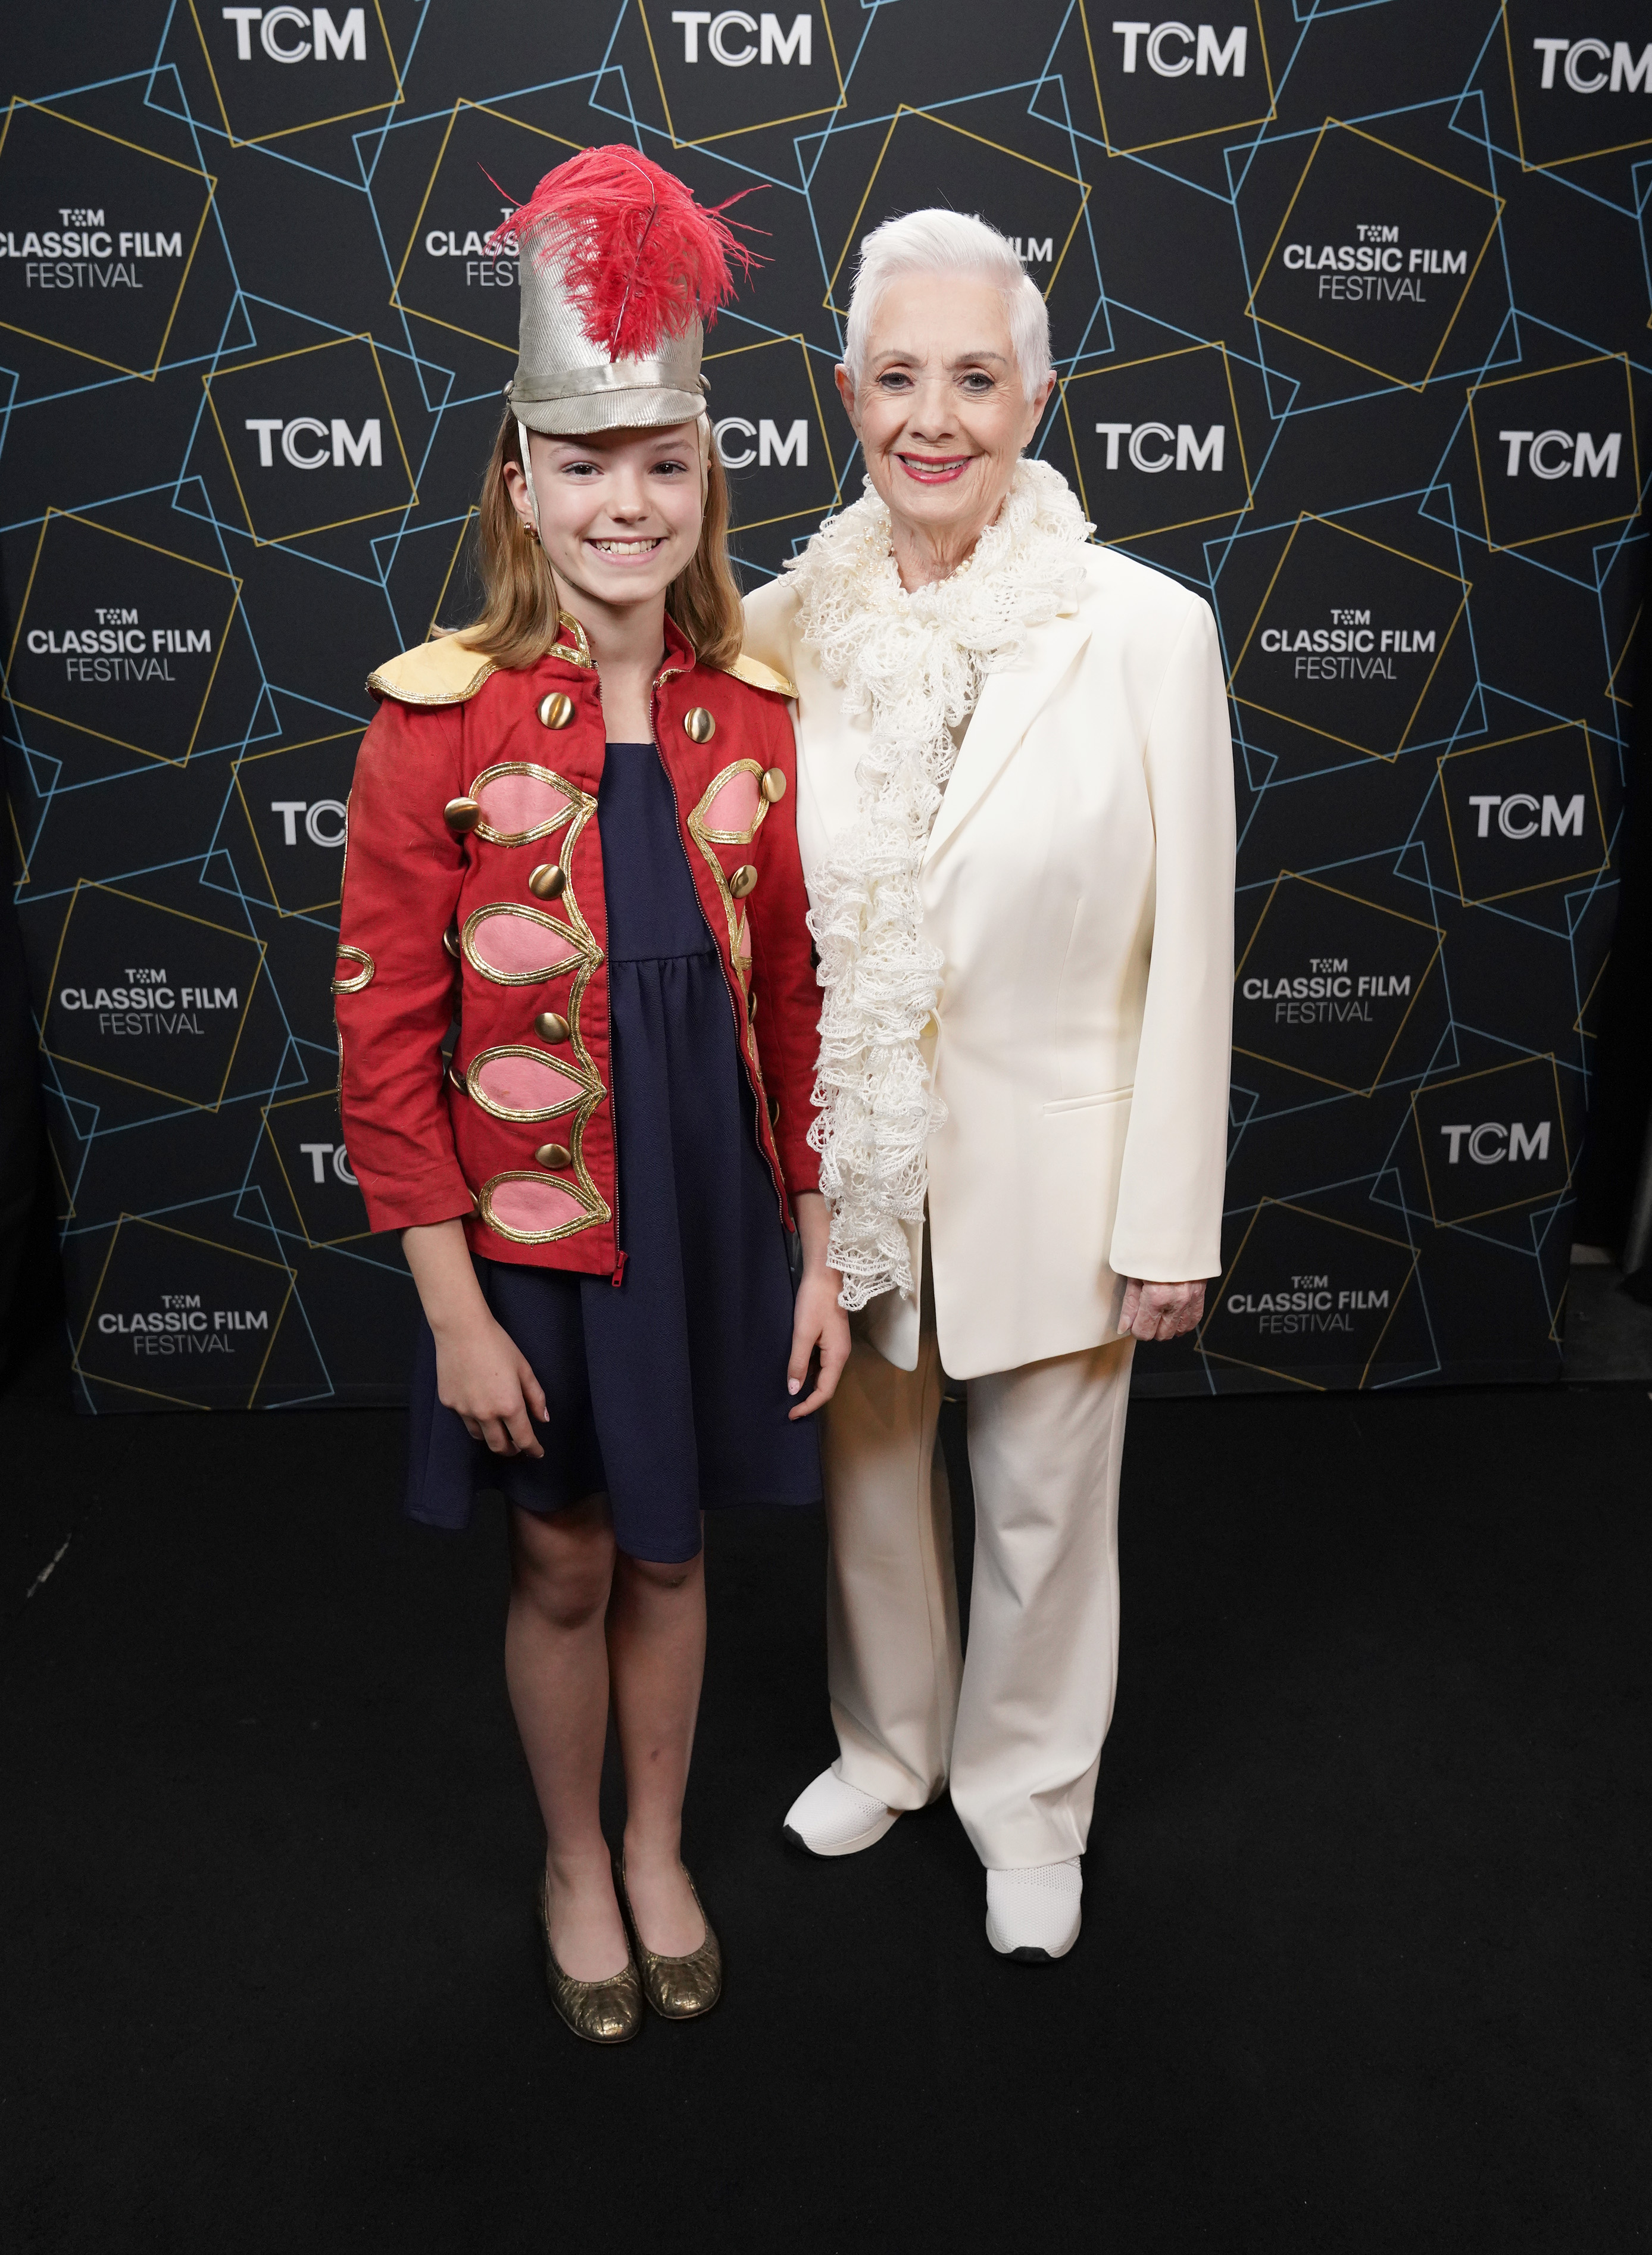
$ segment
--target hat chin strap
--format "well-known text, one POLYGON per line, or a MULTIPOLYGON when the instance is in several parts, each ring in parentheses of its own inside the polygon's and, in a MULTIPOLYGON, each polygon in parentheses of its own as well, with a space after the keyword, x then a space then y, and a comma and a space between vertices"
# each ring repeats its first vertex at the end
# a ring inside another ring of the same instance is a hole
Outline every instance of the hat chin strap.
POLYGON ((528 428, 523 419, 517 418, 517 428, 521 464, 529 497, 531 515, 535 534, 541 534, 538 503, 531 462, 528 428))

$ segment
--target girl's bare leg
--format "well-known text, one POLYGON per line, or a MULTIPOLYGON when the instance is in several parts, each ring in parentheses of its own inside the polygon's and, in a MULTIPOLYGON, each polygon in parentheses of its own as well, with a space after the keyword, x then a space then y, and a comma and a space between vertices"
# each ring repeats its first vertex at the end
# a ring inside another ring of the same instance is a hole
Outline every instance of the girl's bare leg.
POLYGON ((640 1934, 647 1948, 668 1957, 690 1955, 705 1939, 705 1923, 693 1901, 680 1860, 681 1817, 702 1680, 706 1638, 704 1553, 684 1563, 652 1563, 619 1555, 615 1561, 607 1637, 614 1709, 625 1771, 628 1811, 624 1839, 626 1886, 640 1934))
POLYGON ((609 1696, 609 1671, 604 1624, 615 1574, 615 1549, 605 1499, 598 1496, 545 1517, 514 1508, 510 1514, 511 1590, 505 1641, 506 1675, 511 1704, 547 1832, 546 1879, 551 1945, 564 1972, 576 1979, 602 1979, 622 1970, 629 1952, 600 1819, 599 1798, 609 1696))

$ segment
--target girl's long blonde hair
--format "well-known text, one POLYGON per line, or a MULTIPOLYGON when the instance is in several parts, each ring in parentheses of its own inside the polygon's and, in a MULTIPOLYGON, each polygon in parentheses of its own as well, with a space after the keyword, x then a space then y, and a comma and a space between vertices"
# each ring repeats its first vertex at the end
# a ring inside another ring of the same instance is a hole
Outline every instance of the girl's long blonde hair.
MULTIPOLYGON (((519 461, 517 422, 508 410, 501 420, 478 502, 478 547, 483 603, 480 618, 462 630, 465 643, 504 667, 525 667, 536 662, 559 638, 557 594, 551 568, 540 542, 525 537, 505 480, 506 465, 519 461)), ((666 609, 703 664, 725 669, 741 654, 743 628, 741 596, 728 554, 729 509, 727 481, 714 439, 709 449, 707 489, 699 543, 691 562, 666 590, 666 609)))

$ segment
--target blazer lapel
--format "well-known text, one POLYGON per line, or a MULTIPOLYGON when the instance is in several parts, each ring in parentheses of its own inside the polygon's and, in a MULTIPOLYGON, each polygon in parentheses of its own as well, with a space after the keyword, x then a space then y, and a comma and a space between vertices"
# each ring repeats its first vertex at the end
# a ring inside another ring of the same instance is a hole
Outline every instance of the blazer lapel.
POLYGON ((1088 641, 1091 629, 1075 610, 1030 632, 1024 656, 1017 665, 992 674, 986 680, 946 786, 924 856, 925 866, 942 853, 998 776, 1088 641))

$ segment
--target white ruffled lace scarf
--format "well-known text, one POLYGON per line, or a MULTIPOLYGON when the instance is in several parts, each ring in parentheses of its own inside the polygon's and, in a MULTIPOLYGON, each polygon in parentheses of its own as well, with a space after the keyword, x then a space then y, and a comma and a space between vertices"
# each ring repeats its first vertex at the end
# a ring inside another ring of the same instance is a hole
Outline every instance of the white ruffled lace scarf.
POLYGON ((1084 544, 1093 532, 1065 480, 1048 464, 1022 461, 996 520, 981 533, 969 563, 944 582, 905 593, 891 555, 889 511, 872 490, 823 527, 792 568, 800 599, 798 627, 842 694, 847 716, 871 715, 870 741, 856 769, 860 797, 855 819, 832 840, 813 880, 813 931, 825 996, 812 1143, 820 1155, 820 1186, 831 1207, 830 1262, 843 1274, 842 1305, 854 1310, 888 1289, 915 1290, 904 1224, 920 1219, 927 1185, 926 1139, 946 1120, 919 1043, 938 996, 941 956, 922 939, 918 872, 956 753, 952 733, 972 713, 986 676, 1020 656, 1028 629, 1072 607, 1085 581, 1084 544))

